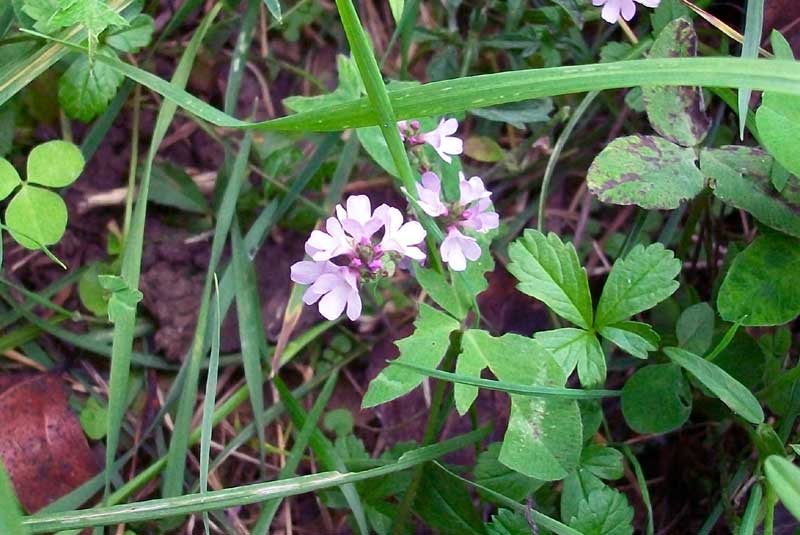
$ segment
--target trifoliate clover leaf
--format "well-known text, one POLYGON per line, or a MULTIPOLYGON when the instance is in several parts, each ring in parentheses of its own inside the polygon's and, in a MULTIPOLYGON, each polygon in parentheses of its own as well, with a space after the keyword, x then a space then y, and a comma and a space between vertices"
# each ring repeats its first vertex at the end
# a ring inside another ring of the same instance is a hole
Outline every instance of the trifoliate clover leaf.
POLYGON ((42 246, 47 246, 58 242, 66 229, 67 217, 67 209, 65 203, 59 195, 46 189, 34 186, 24 185, 10 202, 6 210, 5 222, 13 238, 22 246, 29 249, 38 249, 42 246))
POLYGON ((54 140, 37 146, 30 152, 27 163, 27 179, 29 183, 58 188, 67 186, 75 181, 84 169, 85 161, 80 149, 74 144, 61 140, 54 140))
POLYGON ((0 200, 7 198, 22 182, 19 174, 9 161, 3 158, 0 158, 0 200))

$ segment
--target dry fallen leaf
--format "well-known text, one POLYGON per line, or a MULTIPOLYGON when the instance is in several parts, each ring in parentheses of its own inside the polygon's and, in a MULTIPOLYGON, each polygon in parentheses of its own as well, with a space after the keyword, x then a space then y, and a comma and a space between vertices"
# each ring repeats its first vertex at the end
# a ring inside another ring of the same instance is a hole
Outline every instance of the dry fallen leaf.
POLYGON ((32 513, 74 489, 98 473, 99 465, 83 433, 77 417, 68 407, 68 396, 60 376, 52 374, 30 375, 0 375, 0 401, 0 420, 2 427, 0 434, 0 455, 10 475, 20 502, 28 513, 32 513))

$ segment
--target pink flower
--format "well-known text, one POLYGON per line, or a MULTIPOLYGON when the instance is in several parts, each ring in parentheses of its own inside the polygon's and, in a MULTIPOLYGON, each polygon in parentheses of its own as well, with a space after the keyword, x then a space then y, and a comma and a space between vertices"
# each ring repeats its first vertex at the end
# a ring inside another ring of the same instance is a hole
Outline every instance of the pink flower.
POLYGON ((474 261, 478 259, 481 255, 481 249, 476 240, 461 233, 455 226, 451 226, 448 231, 447 235, 440 246, 440 251, 442 259, 449 267, 455 271, 462 271, 466 269, 467 260, 474 261))
POLYGON ((467 181, 463 172, 459 172, 459 185, 460 197, 459 201, 462 206, 466 206, 477 200, 488 198, 491 196, 491 192, 486 189, 480 177, 474 176, 467 181))
POLYGON ((346 266, 338 266, 328 261, 321 262, 303 261, 294 264, 291 268, 291 279, 295 282, 309 286, 303 296, 304 303, 310 305, 319 302, 318 307, 320 313, 328 320, 333 320, 339 317, 346 308, 347 317, 354 321, 361 315, 362 305, 358 289, 358 274, 346 266))
POLYGON ((459 138, 452 136, 458 128, 458 121, 453 118, 448 119, 442 119, 436 129, 430 132, 424 133, 419 136, 422 141, 431 145, 445 162, 450 163, 452 160, 451 155, 460 155, 463 151, 463 141, 459 138))
POLYGON ((369 198, 365 195, 355 195, 348 198, 346 202, 346 209, 339 205, 335 208, 338 218, 341 223, 344 230, 357 242, 359 242, 371 239, 372 235, 383 225, 383 220, 373 214, 369 198))
MULTIPOLYGON (((631 20, 635 14, 636 8, 633 0, 592 0, 593 6, 603 6, 601 13, 601 17, 606 21, 613 24, 619 20, 620 16, 626 21, 631 20)), ((647 7, 652 8, 658 7, 660 0, 634 0, 647 7)))
POLYGON ((426 255, 417 245, 424 241, 426 233, 421 224, 415 221, 403 222, 403 214, 396 208, 383 205, 376 210, 376 215, 382 218, 385 230, 383 238, 378 247, 383 251, 393 251, 410 258, 417 260, 424 260, 426 255))
POLYGON ((499 226, 499 215, 495 212, 490 210, 491 202, 489 198, 483 198, 462 213, 463 220, 461 224, 465 227, 480 233, 485 233, 499 226))
POLYGON ((354 251, 352 241, 345 233, 339 220, 333 217, 326 219, 326 232, 319 230, 313 230, 304 247, 306 252, 314 261, 325 261, 340 255, 352 253, 354 251))
POLYGON ((416 184, 419 199, 418 202, 423 211, 432 217, 436 217, 448 214, 447 206, 441 200, 441 182, 438 176, 434 173, 429 171, 421 175, 421 183, 416 184))

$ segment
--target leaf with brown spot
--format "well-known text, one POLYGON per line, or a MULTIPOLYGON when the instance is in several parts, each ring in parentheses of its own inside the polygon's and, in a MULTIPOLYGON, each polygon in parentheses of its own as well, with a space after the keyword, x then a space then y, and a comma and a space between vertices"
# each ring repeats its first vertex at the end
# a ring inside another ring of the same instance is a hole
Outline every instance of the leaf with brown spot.
POLYGON ((634 204, 646 209, 675 209, 682 202, 697 195, 705 187, 705 180, 695 164, 695 153, 693 149, 681 147, 658 136, 634 135, 615 139, 595 158, 588 172, 587 180, 590 190, 604 202, 623 205, 634 204))
POLYGON ((0 419, 3 423, 3 431, 0 435, 0 455, 14 485, 19 501, 27 512, 33 513, 76 488, 98 473, 99 465, 86 440, 77 417, 68 407, 68 397, 61 379, 54 374, 39 374, 23 378, 13 375, 0 376, 0 384, 13 383, 0 393, 0 419))
MULTIPOLYGON (((642 90, 648 118, 652 126, 659 134, 684 147, 692 147, 703 141, 710 127, 711 121, 706 113, 702 90, 696 87, 678 86, 644 86, 642 90)), ((691 57, 697 56, 697 36, 691 22, 681 18, 673 21, 662 30, 651 48, 649 56, 653 58, 691 57)))

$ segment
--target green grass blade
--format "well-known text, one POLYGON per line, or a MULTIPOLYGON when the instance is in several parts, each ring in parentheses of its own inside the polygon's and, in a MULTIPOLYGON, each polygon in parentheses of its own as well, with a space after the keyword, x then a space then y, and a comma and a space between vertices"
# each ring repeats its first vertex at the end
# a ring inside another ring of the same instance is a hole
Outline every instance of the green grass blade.
POLYGON ((173 433, 169 446, 168 463, 164 476, 163 492, 165 497, 178 496, 181 492, 183 483, 191 420, 195 405, 201 364, 206 351, 206 332, 208 328, 208 316, 209 304, 215 273, 223 253, 228 234, 231 228, 241 187, 248 175, 248 162, 252 141, 252 136, 249 132, 243 139, 219 207, 206 278, 201 299, 196 328, 188 360, 186 380, 180 396, 173 433))
POLYGON ((260 349, 262 345, 264 329, 254 266, 247 256, 237 221, 235 221, 231 230, 233 275, 236 292, 236 306, 243 366, 253 412, 259 445, 259 457, 262 467, 262 477, 266 477, 265 466, 265 434, 266 424, 262 417, 264 410, 263 385, 264 377, 262 371, 260 349))
POLYGON ((633 467, 639 488, 639 491, 647 512, 647 520, 646 535, 654 535, 654 527, 653 508, 645 476, 638 460, 627 445, 622 448, 623 453, 633 467))
MULTIPOLYGON (((132 349, 136 324, 136 307, 130 307, 124 314, 120 314, 114 327, 109 385, 109 395, 106 454, 106 495, 110 487, 111 471, 119 439, 119 431, 124 414, 132 349)), ((178 107, 174 102, 165 101, 159 111, 141 181, 138 198, 133 214, 130 232, 125 238, 121 275, 130 288, 138 288, 141 269, 141 261, 151 172, 155 156, 178 107)), ((218 4, 205 18, 193 36, 178 64, 170 87, 178 89, 185 87, 195 58, 205 33, 222 6, 218 4)))
MULTIPOLYGON (((440 81, 387 92, 397 119, 442 115, 501 104, 574 93, 652 85, 748 88, 800 96, 800 63, 789 60, 714 58, 674 58, 635 60, 596 64, 511 71, 440 81)), ((366 98, 319 108, 313 111, 257 123, 248 123, 230 116, 184 91, 175 89, 159 77, 114 58, 99 55, 97 60, 106 63, 115 70, 173 101, 191 113, 210 123, 224 127, 284 131, 338 131, 351 128, 379 125, 379 117, 366 98)))
POLYGON ((262 0, 271 14, 276 19, 278 23, 282 23, 282 14, 280 2, 279 0, 262 0))
MULTIPOLYGON (((747 0, 746 23, 741 55, 742 59, 754 59, 758 57, 759 47, 761 41, 763 29, 763 24, 764 0, 747 0)), ((740 140, 744 138, 744 133, 749 109, 749 105, 752 89, 748 88, 740 88, 738 96, 738 105, 739 127, 740 140)))
POLYGON ((0 533, 7 535, 25 535, 29 532, 22 524, 22 512, 14 491, 13 485, 1 459, 0 461, 0 533))
POLYGON ((570 399, 599 399, 609 397, 621 397, 621 391, 613 390, 585 390, 581 389, 515 384, 502 381, 485 379, 429 368, 406 362, 392 360, 387 362, 393 366, 398 366, 416 371, 423 375, 454 383, 475 386, 486 389, 504 392, 510 394, 535 397, 560 397, 570 399))
POLYGON ((490 428, 483 428, 434 445, 419 448, 403 455, 398 461, 372 469, 356 472, 343 472, 335 471, 303 476, 285 480, 243 486, 231 489, 210 492, 203 496, 197 494, 73 512, 32 516, 23 518, 23 524, 33 533, 43 533, 96 526, 158 519, 261 502, 269 499, 282 498, 339 486, 353 485, 358 482, 398 472, 462 449, 482 440, 488 436, 490 428))
MULTIPOLYGON (((332 394, 339 374, 334 373, 329 377, 307 417, 305 423, 296 436, 294 444, 284 466, 280 471, 277 479, 285 479, 293 476, 297 469, 310 439, 317 426, 321 415, 328 403, 332 394)), ((255 525, 251 531, 253 535, 266 535, 283 499, 278 498, 270 501, 265 504, 255 525)))
MULTIPOLYGON (((326 470, 334 470, 340 472, 346 471, 346 467, 332 444, 319 429, 314 429, 309 440, 310 447, 315 453, 321 466, 326 470)), ((290 393, 280 377, 274 376, 273 382, 295 426, 303 428, 307 419, 305 412, 298 402, 290 393)), ((362 503, 354 485, 350 484, 341 485, 341 490, 355 518, 361 533, 366 534, 368 530, 362 503)))
MULTIPOLYGON (((202 496, 208 493, 208 480, 210 456, 210 449, 213 430, 213 416, 216 399, 216 394, 218 378, 220 348, 221 314, 218 283, 215 276, 215 289, 213 298, 212 319, 212 333, 211 348, 203 408, 201 427, 200 452, 199 491, 202 496)), ((208 512, 203 512, 203 522, 206 535, 210 535, 208 512)))
POLYGON ((234 47, 225 91, 223 108, 228 115, 235 115, 236 107, 240 90, 243 74, 246 68, 250 46, 253 40, 253 35, 259 12, 260 0, 247 0, 247 7, 243 16, 239 33, 234 47))

